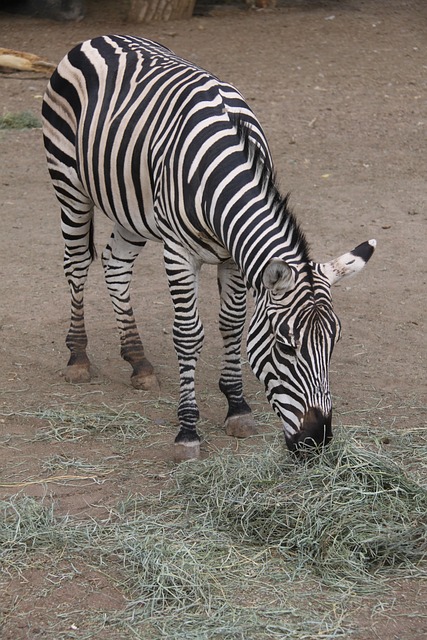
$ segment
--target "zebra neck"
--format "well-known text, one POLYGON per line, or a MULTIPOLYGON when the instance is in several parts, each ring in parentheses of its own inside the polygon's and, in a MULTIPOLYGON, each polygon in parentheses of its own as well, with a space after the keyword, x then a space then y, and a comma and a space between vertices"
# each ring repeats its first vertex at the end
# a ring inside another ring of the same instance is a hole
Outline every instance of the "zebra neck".
POLYGON ((256 290, 260 289, 263 270, 270 260, 276 258, 284 260, 298 271, 306 271, 308 267, 308 251, 305 239, 294 219, 293 215, 279 217, 269 209, 267 205, 248 215, 235 210, 224 216, 221 225, 222 239, 225 246, 245 277, 248 286, 256 290))

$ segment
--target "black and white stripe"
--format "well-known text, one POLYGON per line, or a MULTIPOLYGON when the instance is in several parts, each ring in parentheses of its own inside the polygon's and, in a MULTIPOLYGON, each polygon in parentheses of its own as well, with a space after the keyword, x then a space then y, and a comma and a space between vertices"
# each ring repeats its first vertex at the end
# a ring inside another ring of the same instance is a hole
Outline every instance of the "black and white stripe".
POLYGON ((249 408, 243 397, 240 352, 245 317, 246 287, 252 288, 257 302, 248 335, 248 353, 254 373, 264 382, 270 402, 283 421, 287 442, 292 449, 308 439, 320 444, 329 438, 331 408, 328 375, 329 361, 339 324, 330 304, 330 283, 362 268, 374 249, 373 240, 323 266, 310 261, 306 240, 275 184, 270 153, 261 126, 237 89, 154 42, 130 36, 105 36, 81 43, 64 58, 51 78, 43 103, 44 137, 50 175, 61 207, 61 223, 65 246, 64 268, 71 290, 71 323, 66 342, 71 353, 66 376, 72 383, 90 379, 90 365, 86 352, 87 339, 84 322, 83 291, 88 269, 94 256, 93 210, 96 205, 115 223, 111 238, 102 256, 106 280, 119 326, 122 356, 133 366, 132 381, 136 388, 149 388, 157 382, 151 365, 145 357, 128 294, 134 261, 148 239, 162 242, 167 276, 175 311, 173 336, 180 372, 179 432, 176 439, 179 457, 198 455, 199 437, 196 431, 198 412, 194 391, 194 371, 204 338, 197 306, 198 274, 203 263, 217 264, 220 295, 220 327, 225 345, 220 387, 228 400, 227 433, 243 437, 255 431, 249 408))

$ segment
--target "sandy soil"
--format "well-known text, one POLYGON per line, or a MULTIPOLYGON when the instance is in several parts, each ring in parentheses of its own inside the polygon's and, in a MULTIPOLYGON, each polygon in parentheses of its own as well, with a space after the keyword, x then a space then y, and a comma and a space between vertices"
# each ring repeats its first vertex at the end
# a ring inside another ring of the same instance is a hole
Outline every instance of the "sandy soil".
MULTIPOLYGON (((156 39, 239 87, 265 127, 283 190, 292 192, 291 202, 311 244, 315 260, 329 259, 372 237, 378 240, 378 249, 364 274, 335 288, 335 306, 343 325, 343 337, 334 354, 331 375, 336 424, 381 427, 386 438, 390 426, 408 427, 421 424, 425 403, 426 215, 427 40, 427 8, 422 0, 350 0, 341 2, 287 2, 275 11, 220 11, 188 21, 146 26, 130 26, 111 11, 101 21, 92 10, 83 22, 71 25, 0 14, 0 45, 44 56, 55 63, 77 42, 101 33, 126 32, 156 39)), ((90 386, 68 386, 60 375, 68 357, 64 342, 68 324, 69 298, 63 274, 59 214, 45 165, 40 130, 0 132, 1 163, 0 236, 0 447, 3 496, 19 491, 32 496, 52 495, 61 511, 85 516, 133 491, 156 492, 173 465, 171 445, 176 431, 177 368, 171 340, 172 313, 158 245, 150 246, 138 261, 133 285, 134 305, 149 357, 155 366, 162 386, 158 398, 130 387, 128 366, 120 360, 114 319, 103 280, 100 261, 92 267, 86 294, 89 353, 98 373, 90 386), (32 440, 49 423, 41 417, 24 417, 45 410, 104 404, 112 410, 138 411, 152 427, 152 435, 140 441, 95 436, 74 440, 32 440), (112 473, 100 481, 48 482, 45 461, 55 455, 89 459, 95 463, 110 461, 112 473)), ((197 385, 202 417, 203 453, 207 456, 222 448, 242 446, 223 435, 221 423, 226 408, 217 387, 220 341, 217 329, 217 299, 214 270, 204 270, 201 309, 207 336, 198 372, 197 385)), ((427 636, 420 584, 401 582, 379 615, 372 600, 355 616, 356 638, 416 640, 427 636)), ((47 614, 40 599, 46 580, 42 567, 21 579, 15 578, 4 586, 5 638, 41 638, 47 614)), ((29 110, 38 115, 47 79, 33 74, 0 75, 2 113, 29 110)), ((95 593, 87 607, 120 607, 120 597, 100 574, 85 573, 67 589, 54 591, 62 610, 71 612, 88 588, 95 593)), ((266 409, 262 389, 246 369, 247 397, 259 415, 266 409)), ((109 222, 97 217, 97 246, 100 251, 109 234, 109 222)))

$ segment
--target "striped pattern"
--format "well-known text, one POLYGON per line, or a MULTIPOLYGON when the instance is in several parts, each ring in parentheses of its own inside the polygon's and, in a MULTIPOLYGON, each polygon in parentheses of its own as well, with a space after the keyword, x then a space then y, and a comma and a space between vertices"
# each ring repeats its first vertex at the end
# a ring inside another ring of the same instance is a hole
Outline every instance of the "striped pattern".
MULTIPOLYGON (((83 293, 89 266, 94 257, 93 212, 95 205, 115 223, 110 241, 101 257, 119 329, 122 355, 133 367, 132 382, 136 388, 151 388, 155 383, 153 368, 146 358, 133 313, 129 292, 134 262, 148 239, 163 243, 165 266, 175 312, 173 335, 180 375, 179 432, 175 443, 196 455, 199 439, 195 426, 199 416, 194 390, 194 372, 203 341, 203 329, 197 309, 198 274, 202 263, 217 264, 220 295, 220 328, 225 346, 220 386, 228 401, 227 432, 238 436, 254 432, 250 409, 243 397, 240 354, 245 317, 246 287, 253 288, 257 305, 249 328, 248 351, 254 373, 264 382, 270 402, 283 421, 288 444, 292 448, 307 436, 320 443, 330 438, 329 360, 339 325, 331 307, 329 288, 335 274, 347 275, 339 260, 324 266, 310 262, 306 241, 286 203, 276 188, 269 149, 260 125, 237 89, 155 43, 131 36, 104 36, 80 44, 64 58, 51 78, 43 103, 44 138, 50 176, 61 207, 61 223, 65 246, 64 266, 71 293, 71 323, 66 342, 71 353, 66 376, 72 383, 90 379, 90 365, 86 352, 83 293)), ((365 248, 356 259, 364 265, 370 250, 365 248)))

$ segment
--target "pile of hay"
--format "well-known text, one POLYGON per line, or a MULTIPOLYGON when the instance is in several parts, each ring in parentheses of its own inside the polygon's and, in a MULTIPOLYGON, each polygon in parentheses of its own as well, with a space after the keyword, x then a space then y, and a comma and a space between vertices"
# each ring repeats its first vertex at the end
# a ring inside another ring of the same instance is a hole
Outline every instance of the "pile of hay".
POLYGON ((410 568, 425 558, 427 551, 427 491, 387 456, 360 448, 353 441, 337 437, 327 450, 306 464, 294 462, 279 442, 261 452, 239 457, 233 455, 219 456, 201 463, 181 465, 175 476, 181 501, 186 495, 190 508, 210 527, 230 532, 238 540, 276 548, 285 559, 292 559, 335 587, 363 582, 389 568, 410 568))

